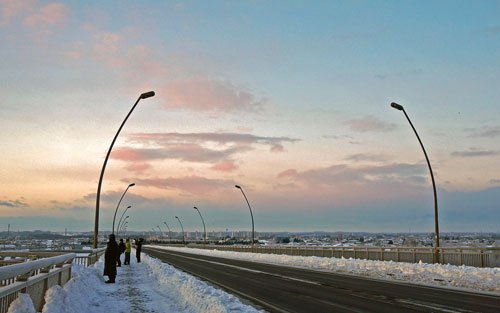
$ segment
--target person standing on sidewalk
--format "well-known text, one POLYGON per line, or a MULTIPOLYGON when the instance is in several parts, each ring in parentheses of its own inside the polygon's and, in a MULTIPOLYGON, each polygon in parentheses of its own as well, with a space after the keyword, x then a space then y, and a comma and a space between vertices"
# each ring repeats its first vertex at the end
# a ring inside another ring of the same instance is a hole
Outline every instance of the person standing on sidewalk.
POLYGON ((136 255, 137 263, 140 263, 141 261, 141 252, 143 240, 143 238, 140 238, 136 240, 136 255))
POLYGON ((128 238, 127 237, 125 244, 125 258, 124 265, 130 265, 130 261, 131 247, 130 239, 128 238))
POLYGON ((115 283, 117 272, 116 266, 117 264, 118 250, 118 246, 115 237, 114 233, 109 235, 109 240, 106 248, 104 257, 105 261, 104 267, 104 271, 103 275, 109 278, 105 283, 115 283))
POLYGON ((125 242, 124 244, 123 239, 120 239, 120 241, 118 245, 118 250, 117 267, 121 267, 121 254, 125 252, 126 247, 125 246, 125 242))

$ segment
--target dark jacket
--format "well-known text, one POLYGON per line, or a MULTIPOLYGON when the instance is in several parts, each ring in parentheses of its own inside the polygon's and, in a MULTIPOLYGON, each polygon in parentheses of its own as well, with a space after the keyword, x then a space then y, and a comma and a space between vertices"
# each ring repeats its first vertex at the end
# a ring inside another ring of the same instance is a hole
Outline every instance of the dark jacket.
POLYGON ((125 243, 123 241, 119 241, 121 242, 118 245, 119 251, 119 255, 123 253, 124 251, 125 253, 125 243))
POLYGON ((115 277, 117 272, 116 268, 117 258, 119 254, 118 253, 118 246, 117 244, 114 236, 110 237, 110 239, 107 244, 107 249, 106 247, 104 258, 105 262, 104 267, 104 271, 103 275, 111 277, 115 277))
POLYGON ((142 242, 143 242, 142 238, 137 240, 136 241, 136 253, 141 253, 142 246, 142 242))

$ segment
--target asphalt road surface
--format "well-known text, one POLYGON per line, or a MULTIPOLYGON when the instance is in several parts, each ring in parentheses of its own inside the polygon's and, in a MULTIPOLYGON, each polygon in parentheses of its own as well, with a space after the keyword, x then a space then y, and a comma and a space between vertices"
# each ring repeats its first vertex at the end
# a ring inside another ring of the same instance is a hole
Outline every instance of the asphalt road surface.
POLYGON ((350 275, 331 273, 244 261, 198 255, 151 248, 145 246, 142 251, 175 267, 211 283, 237 296, 257 308, 272 312, 382 312, 386 313, 395 312, 500 312, 500 296, 486 295, 454 290, 378 280, 350 275))

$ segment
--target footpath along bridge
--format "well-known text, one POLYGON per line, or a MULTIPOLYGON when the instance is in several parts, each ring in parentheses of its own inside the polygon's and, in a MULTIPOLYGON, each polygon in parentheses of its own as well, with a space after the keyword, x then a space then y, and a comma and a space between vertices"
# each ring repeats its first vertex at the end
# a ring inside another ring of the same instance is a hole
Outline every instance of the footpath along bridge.
MULTIPOLYGON (((496 295, 475 294, 470 292, 376 280, 367 278, 308 270, 207 256, 195 255, 183 252, 161 250, 157 248, 144 246, 144 252, 223 289, 239 297, 256 308, 272 312, 311 312, 312 307, 316 312, 451 312, 497 312, 500 305, 500 297, 496 295)), ((47 289, 54 285, 63 285, 71 278, 71 264, 93 265, 103 252, 102 248, 86 255, 71 253, 0 252, 0 257, 4 258, 0 273, 0 313, 6 313, 10 304, 21 293, 29 294, 37 310, 41 312, 44 302, 44 295, 47 289), (33 261, 35 254, 39 259, 33 261)), ((145 267, 136 266, 133 261, 133 266, 120 268, 116 286, 103 285, 101 280, 96 280, 96 288, 102 288, 108 297, 117 301, 126 297, 129 312, 182 312, 185 308, 176 306, 172 301, 164 301, 164 296, 150 279, 154 275, 145 267)), ((321 253, 326 257, 330 257, 327 252, 314 249, 292 252, 269 247, 259 253, 317 255, 321 253)), ((493 266, 497 250, 476 252, 479 257, 461 256, 462 260, 467 259, 475 260, 493 266)), ((117 311, 97 301, 89 312, 127 312, 127 308, 117 311)), ((381 251, 388 256, 393 256, 394 251, 381 251)), ((407 258, 403 252, 398 251, 398 257, 407 258)), ((230 249, 250 250, 242 247, 230 249)), ((357 253, 362 257, 359 252, 350 251, 344 253, 357 253)), ((365 250, 365 256, 371 253, 365 250)))

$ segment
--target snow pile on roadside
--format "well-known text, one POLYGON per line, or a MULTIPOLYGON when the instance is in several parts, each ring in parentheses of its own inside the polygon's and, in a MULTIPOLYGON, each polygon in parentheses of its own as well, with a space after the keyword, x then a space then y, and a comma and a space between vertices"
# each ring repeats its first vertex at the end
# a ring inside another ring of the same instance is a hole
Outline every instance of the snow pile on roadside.
POLYGON ((296 256, 238 252, 199 249, 179 247, 151 246, 156 248, 203 255, 280 265, 340 273, 352 274, 376 278, 388 279, 435 286, 444 286, 465 288, 477 291, 487 291, 500 292, 500 268, 479 268, 467 266, 461 266, 419 263, 418 264, 388 261, 379 261, 308 256, 296 256))
POLYGON ((176 269, 172 266, 164 263, 154 258, 144 255, 141 260, 151 269, 150 276, 158 280, 162 288, 175 296, 184 307, 190 307, 196 310, 196 312, 260 312, 252 307, 241 303, 238 298, 223 291, 215 288, 202 281, 201 281, 190 275, 176 269))

